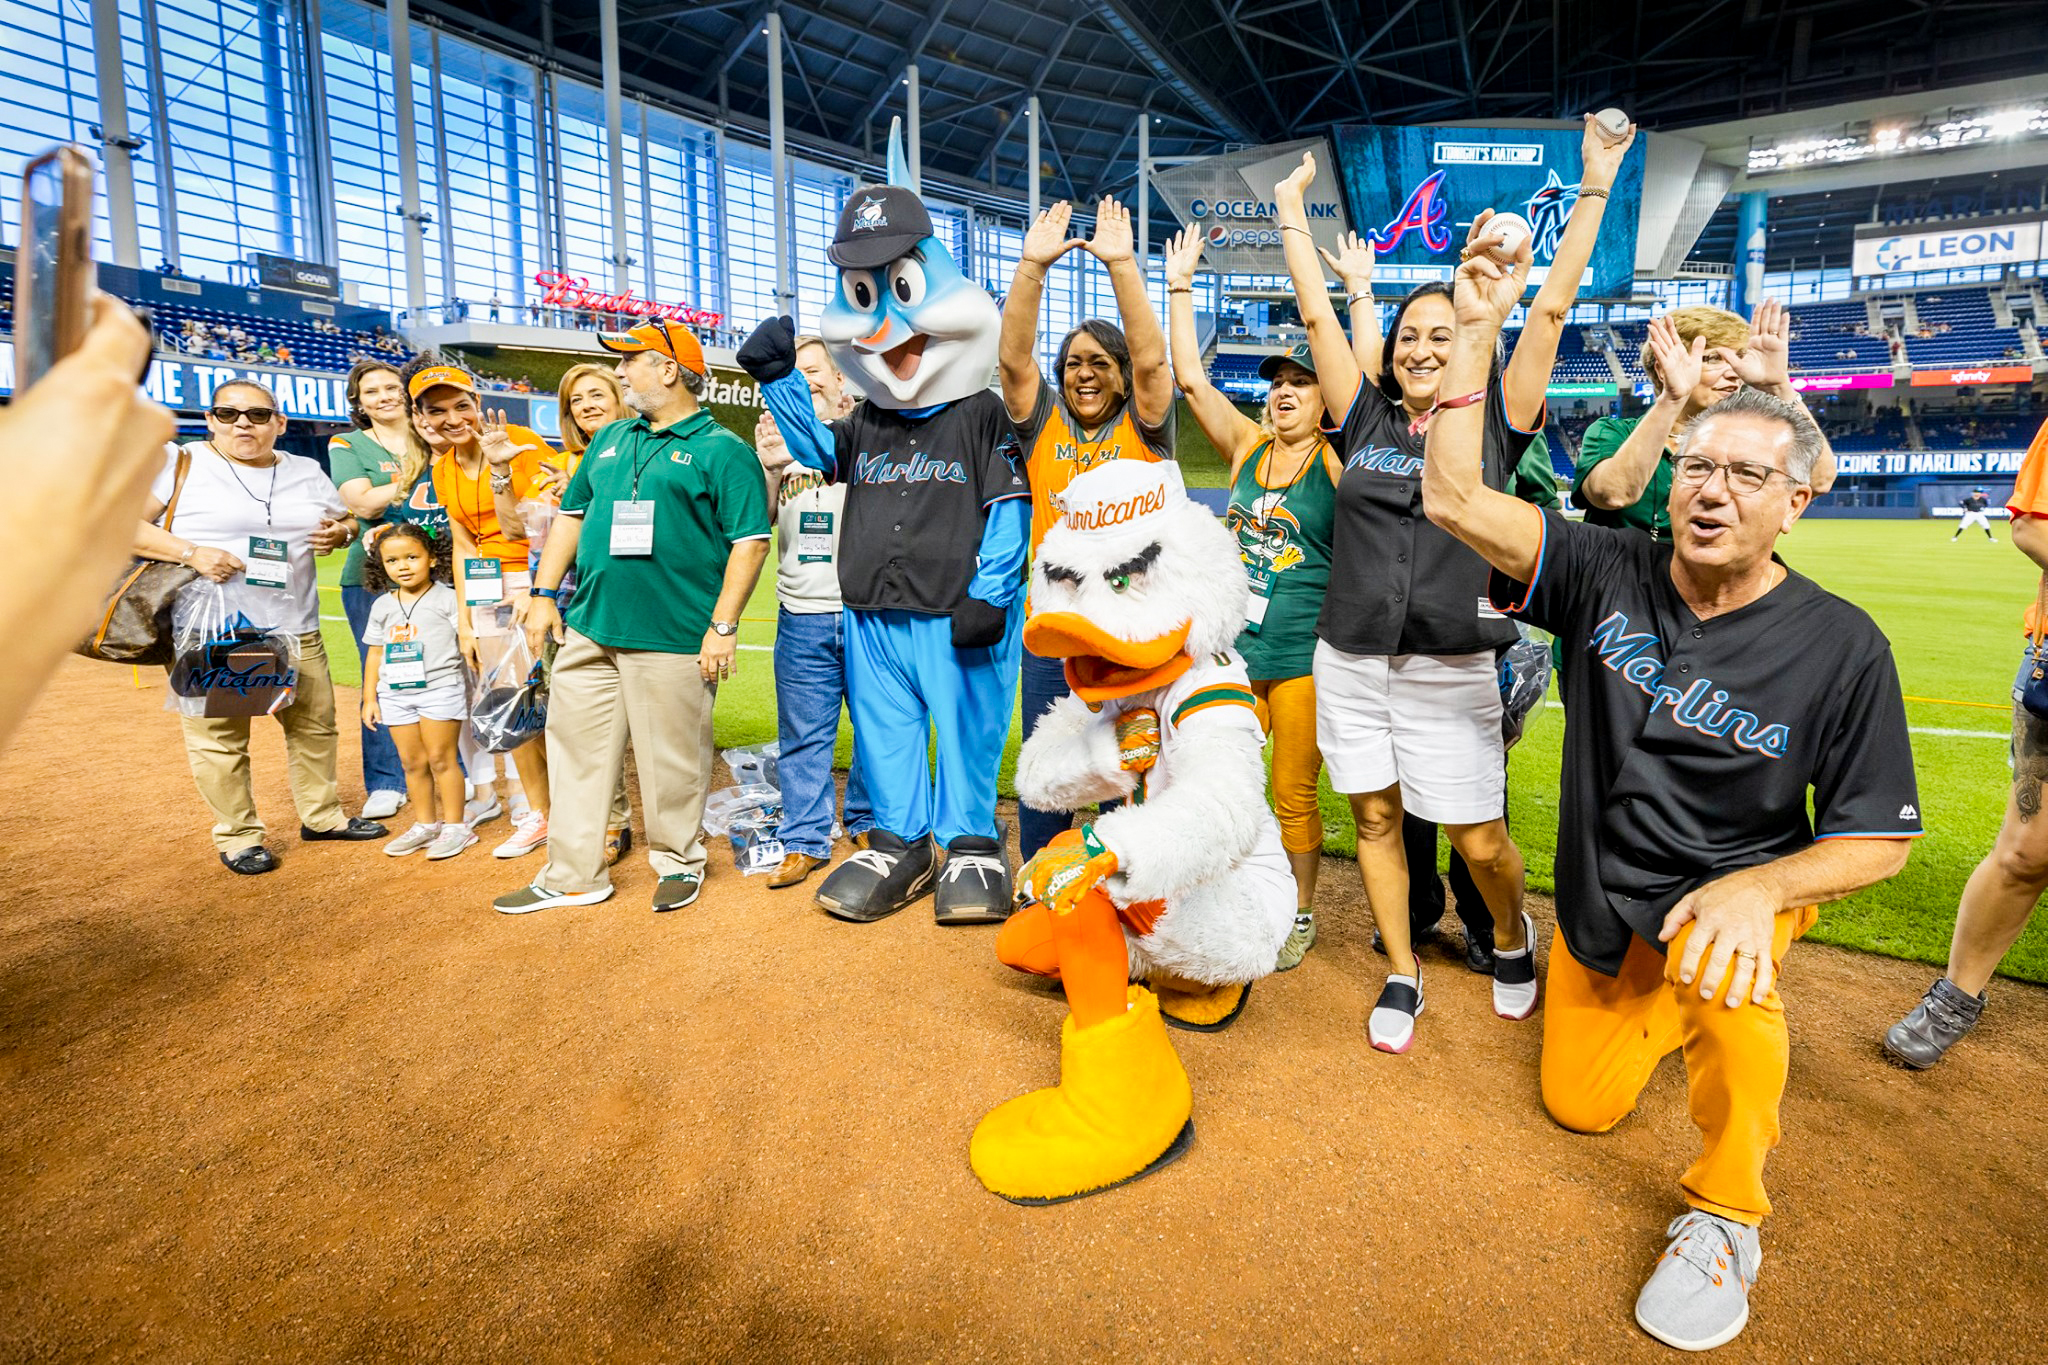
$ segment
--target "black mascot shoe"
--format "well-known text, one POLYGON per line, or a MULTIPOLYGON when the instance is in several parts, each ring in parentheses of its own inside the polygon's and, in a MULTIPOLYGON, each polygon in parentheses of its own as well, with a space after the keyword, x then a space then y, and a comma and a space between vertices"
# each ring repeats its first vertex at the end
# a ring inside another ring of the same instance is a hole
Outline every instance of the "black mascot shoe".
POLYGON ((947 844, 947 857, 938 881, 934 910, 936 923, 947 926, 997 924, 1007 919, 1013 908, 1012 880, 1006 852, 999 839, 962 835, 947 844))
POLYGON ((816 903, 834 918, 861 923, 877 921, 906 908, 931 891, 937 871, 936 847, 928 835, 913 846, 883 829, 872 830, 867 847, 850 855, 827 877, 816 893, 816 903))

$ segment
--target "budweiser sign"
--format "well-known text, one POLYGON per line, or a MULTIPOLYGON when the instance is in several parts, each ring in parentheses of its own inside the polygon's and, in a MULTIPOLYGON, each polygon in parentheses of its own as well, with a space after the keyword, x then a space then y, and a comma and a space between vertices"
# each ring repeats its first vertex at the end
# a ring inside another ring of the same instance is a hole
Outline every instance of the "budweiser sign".
POLYGON ((540 270, 532 278, 544 290, 539 302, 546 306, 641 317, 670 319, 687 325, 716 326, 724 321, 724 315, 685 304, 663 303, 636 297, 630 288, 622 293, 595 292, 588 277, 573 277, 557 270, 540 270))

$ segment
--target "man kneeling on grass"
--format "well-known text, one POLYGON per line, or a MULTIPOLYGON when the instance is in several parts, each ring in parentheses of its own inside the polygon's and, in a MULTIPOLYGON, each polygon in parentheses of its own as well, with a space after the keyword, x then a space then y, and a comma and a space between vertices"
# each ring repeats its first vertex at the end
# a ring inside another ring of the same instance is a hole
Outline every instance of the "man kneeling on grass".
POLYGON ((767 555, 770 524, 762 478, 754 452, 700 407, 708 370, 699 340, 679 324, 658 320, 623 333, 601 333, 600 343, 621 357, 617 371, 634 417, 598 429, 569 483, 519 619, 536 654, 550 636, 563 644, 554 662, 546 737, 554 799, 548 862, 532 884, 496 898, 494 908, 509 915, 602 901, 613 893, 604 851, 606 827, 629 733, 635 754, 650 862, 658 877, 652 909, 672 912, 696 900, 707 860, 701 824, 712 770, 712 710, 718 684, 733 677, 739 617, 767 555), (573 565, 579 577, 566 624, 555 606, 563 579, 573 565))
POLYGON ((1776 982, 1787 946, 1817 920, 1817 906, 1895 875, 1921 825, 1902 697, 1888 643, 1865 613, 1788 569, 1772 552, 1806 507, 1820 434, 1800 407, 1748 390, 1707 409, 1690 427, 1676 458, 1669 507, 1673 542, 1567 521, 1483 485, 1480 462, 1486 375, 1500 325, 1523 295, 1527 249, 1512 267, 1479 256, 1461 267, 1456 283, 1457 333, 1426 443, 1425 513, 1491 562, 1494 605, 1555 633, 1561 645, 1566 727, 1555 877, 1558 931, 1550 950, 1541 1078, 1548 1113, 1571 1131, 1603 1133, 1626 1117, 1663 1055, 1683 1048, 1691 1113, 1705 1144, 1680 1184, 1690 1209, 1667 1227, 1668 1247, 1636 1301, 1637 1323, 1666 1344, 1699 1351, 1730 1341, 1745 1325, 1761 1253, 1757 1227, 1771 1208, 1761 1181, 1787 1074, 1787 1030, 1776 982))

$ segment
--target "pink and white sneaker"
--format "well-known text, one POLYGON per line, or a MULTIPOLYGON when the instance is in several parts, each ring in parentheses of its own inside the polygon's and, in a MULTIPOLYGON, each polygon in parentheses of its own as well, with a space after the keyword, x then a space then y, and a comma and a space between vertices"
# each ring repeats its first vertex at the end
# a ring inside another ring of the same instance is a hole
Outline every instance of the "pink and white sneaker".
POLYGON ((548 821, 546 816, 538 812, 530 811, 514 823, 512 836, 493 850, 493 856, 500 859, 509 859, 525 856, 546 844, 548 837, 548 821))

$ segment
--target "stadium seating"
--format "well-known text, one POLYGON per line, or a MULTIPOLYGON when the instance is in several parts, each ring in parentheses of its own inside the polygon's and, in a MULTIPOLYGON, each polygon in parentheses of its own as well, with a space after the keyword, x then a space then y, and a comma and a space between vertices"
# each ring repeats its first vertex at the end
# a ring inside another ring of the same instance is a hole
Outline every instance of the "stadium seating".
POLYGON ((1988 293, 1981 289, 1945 289, 1940 292, 1918 296, 1913 302, 1922 329, 1933 329, 1936 335, 1924 336, 1911 332, 1906 337, 1907 356, 1913 364, 1929 366, 1987 364, 2024 353, 2023 343, 2016 329, 1998 327, 1988 293))
POLYGON ((1864 302, 1851 301, 1798 306, 1791 310, 1790 362, 1796 373, 1818 373, 1874 370, 1890 367, 1889 341, 1886 337, 1867 334, 1868 316, 1864 302))
POLYGON ((1933 450, 2024 449, 2042 424, 2045 415, 2039 412, 1990 412, 1922 413, 1916 417, 1926 447, 1933 450))
POLYGON ((1558 382, 1597 383, 1614 382, 1604 352, 1590 343, 1582 327, 1568 326, 1563 329, 1553 376, 1558 382))
POLYGON ((1902 450, 1909 448, 1910 443, 1903 418, 1894 411, 1851 422, 1828 422, 1825 427, 1829 442, 1837 452, 1902 450))

